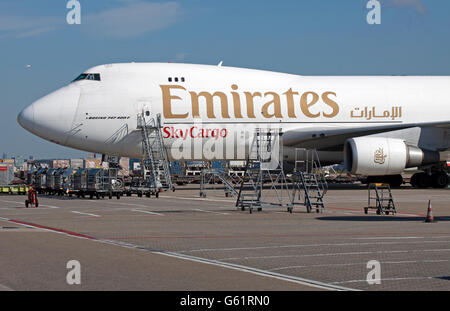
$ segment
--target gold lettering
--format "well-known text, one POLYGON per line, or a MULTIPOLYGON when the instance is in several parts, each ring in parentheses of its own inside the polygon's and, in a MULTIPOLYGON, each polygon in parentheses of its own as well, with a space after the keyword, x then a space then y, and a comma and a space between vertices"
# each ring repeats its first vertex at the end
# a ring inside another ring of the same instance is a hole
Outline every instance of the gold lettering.
POLYGON ((316 118, 320 116, 320 113, 314 114, 310 112, 309 108, 317 103, 319 99, 319 95, 317 93, 313 92, 306 92, 302 94, 300 104, 301 109, 304 115, 309 118, 316 118), (311 94, 313 96, 312 101, 308 103, 308 96, 311 94))
POLYGON ((329 114, 325 113, 323 113, 323 116, 327 118, 332 118, 336 116, 339 112, 339 107, 337 103, 329 98, 329 95, 333 95, 337 98, 337 94, 333 92, 326 92, 322 94, 322 99, 324 102, 326 104, 332 108, 333 110, 333 112, 329 114))
POLYGON ((248 92, 245 92, 247 105, 247 114, 249 118, 256 118, 255 114, 254 113, 254 97, 259 96, 257 97, 262 97, 262 94, 259 92, 252 93, 248 92))
POLYGON ((178 89, 187 90, 181 86, 175 85, 160 85, 161 89, 162 89, 163 103, 163 113, 165 118, 174 119, 181 119, 186 118, 188 117, 188 113, 184 114, 173 114, 171 109, 172 99, 182 100, 179 96, 172 96, 170 92, 171 89, 178 89))
MULTIPOLYGON (((234 110, 234 114, 236 118, 243 118, 241 111, 241 106, 240 97, 238 93, 236 92, 231 92, 233 97, 234 110)), ((235 84, 234 84, 231 86, 234 91, 238 90, 238 86, 235 84)))
POLYGON ((221 110, 223 118, 230 118, 228 111, 228 100, 226 95, 222 92, 216 92, 212 95, 207 92, 202 92, 198 94, 194 92, 190 92, 192 101, 192 113, 194 118, 200 117, 199 108, 199 97, 204 97, 206 101, 207 113, 207 117, 211 119, 216 118, 214 112, 214 103, 213 99, 217 96, 220 97, 221 103, 221 110))
POLYGON ((273 92, 268 92, 263 95, 266 96, 270 95, 274 98, 273 99, 265 104, 262 108, 262 113, 265 118, 273 118, 271 117, 281 118, 283 117, 281 113, 281 104, 280 97, 277 93, 273 92), (274 112, 269 114, 268 110, 271 105, 273 105, 274 112))
POLYGON ((288 114, 289 118, 296 118, 294 106, 294 95, 299 95, 299 93, 297 92, 293 92, 292 88, 291 88, 286 92, 282 94, 285 95, 286 95, 287 101, 288 110, 288 114))

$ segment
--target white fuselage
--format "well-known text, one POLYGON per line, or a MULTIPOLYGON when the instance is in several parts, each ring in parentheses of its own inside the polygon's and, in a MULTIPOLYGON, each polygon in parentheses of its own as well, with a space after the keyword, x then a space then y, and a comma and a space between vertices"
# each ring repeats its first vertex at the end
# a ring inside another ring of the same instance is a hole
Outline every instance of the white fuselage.
MULTIPOLYGON (((211 153, 215 159, 243 159, 246 153, 239 152, 241 147, 247 148, 256 128, 267 128, 280 129, 283 133, 293 131, 310 133, 318 130, 317 135, 326 131, 352 130, 360 132, 367 128, 394 126, 416 126, 448 123, 450 119, 450 77, 438 77, 367 76, 361 77, 302 76, 255 70, 214 66, 182 64, 144 63, 103 65, 89 69, 87 73, 100 75, 100 80, 80 79, 35 102, 20 113, 19 123, 29 131, 43 138, 62 145, 91 152, 137 158, 142 156, 141 135, 137 127, 137 115, 141 113, 147 114, 147 120, 160 114, 163 126, 162 133, 171 158, 185 160, 210 159, 211 153), (199 144, 213 152, 198 152, 194 147, 199 144), (225 145, 223 149, 216 147, 220 144, 225 145), (183 148, 191 151, 180 152, 183 148)), ((335 154, 336 163, 342 160, 342 149, 335 154)), ((445 141, 439 143, 436 149, 448 148, 445 141)))

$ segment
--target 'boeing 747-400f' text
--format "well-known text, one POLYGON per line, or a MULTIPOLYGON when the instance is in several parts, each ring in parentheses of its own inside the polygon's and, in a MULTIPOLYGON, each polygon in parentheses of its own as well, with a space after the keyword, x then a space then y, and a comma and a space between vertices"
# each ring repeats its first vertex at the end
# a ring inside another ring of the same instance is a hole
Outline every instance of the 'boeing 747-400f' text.
POLYGON ((302 76, 265 71, 216 66, 164 63, 129 63, 97 66, 80 75, 70 84, 40 99, 24 109, 17 118, 21 126, 38 136, 58 144, 90 152, 129 157, 142 157, 142 137, 137 126, 138 115, 143 114, 148 118, 161 115, 162 136, 170 158, 176 160, 244 160, 256 128, 271 128, 281 131, 285 161, 293 161, 296 148, 317 149, 322 163, 343 163, 349 173, 370 176, 388 176, 392 182, 407 168, 418 167, 422 172, 413 176, 414 184, 423 187, 446 187, 449 183, 448 169, 443 155, 450 147, 450 77, 426 76, 371 76, 349 77, 325 76, 302 76))

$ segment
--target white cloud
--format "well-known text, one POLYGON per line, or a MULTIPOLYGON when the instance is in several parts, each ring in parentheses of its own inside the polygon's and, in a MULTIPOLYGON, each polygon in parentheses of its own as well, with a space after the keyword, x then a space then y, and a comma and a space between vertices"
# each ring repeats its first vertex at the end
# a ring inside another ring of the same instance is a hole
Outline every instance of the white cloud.
POLYGON ((111 37, 135 37, 165 28, 177 22, 182 13, 180 5, 175 2, 158 3, 154 2, 148 2, 137 0, 119 0, 126 5, 119 8, 115 8, 95 14, 89 14, 83 22, 84 26, 88 28, 90 32, 111 37))
POLYGON ((427 11, 421 0, 385 0, 383 4, 386 6, 396 7, 411 8, 415 9, 418 13, 423 14, 425 14, 427 11))
POLYGON ((14 16, 0 16, 0 39, 5 38, 23 38, 30 37, 56 30, 64 23, 60 21, 55 17, 36 17, 14 16))
MULTIPOLYGON (((135 37, 165 28, 177 22, 182 14, 181 6, 175 2, 167 2, 163 3, 155 2, 149 2, 142 0, 116 0, 121 6, 96 13, 87 13, 82 5, 81 19, 82 23, 81 28, 91 34, 102 36, 124 38, 131 37, 135 37)), ((9 38, 22 38, 38 36, 49 32, 62 29, 65 27, 81 27, 79 26, 69 26, 66 22, 66 11, 60 16, 39 17, 27 16, 16 16, 0 15, 0 39, 9 38)))

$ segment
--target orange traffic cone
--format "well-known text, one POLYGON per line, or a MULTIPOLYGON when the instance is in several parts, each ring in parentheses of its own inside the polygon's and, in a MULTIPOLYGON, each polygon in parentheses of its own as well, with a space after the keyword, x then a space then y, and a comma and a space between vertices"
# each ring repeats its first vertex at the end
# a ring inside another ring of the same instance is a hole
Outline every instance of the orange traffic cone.
POLYGON ((434 222, 434 218, 432 212, 431 200, 429 200, 427 214, 425 221, 427 223, 429 223, 434 222))

